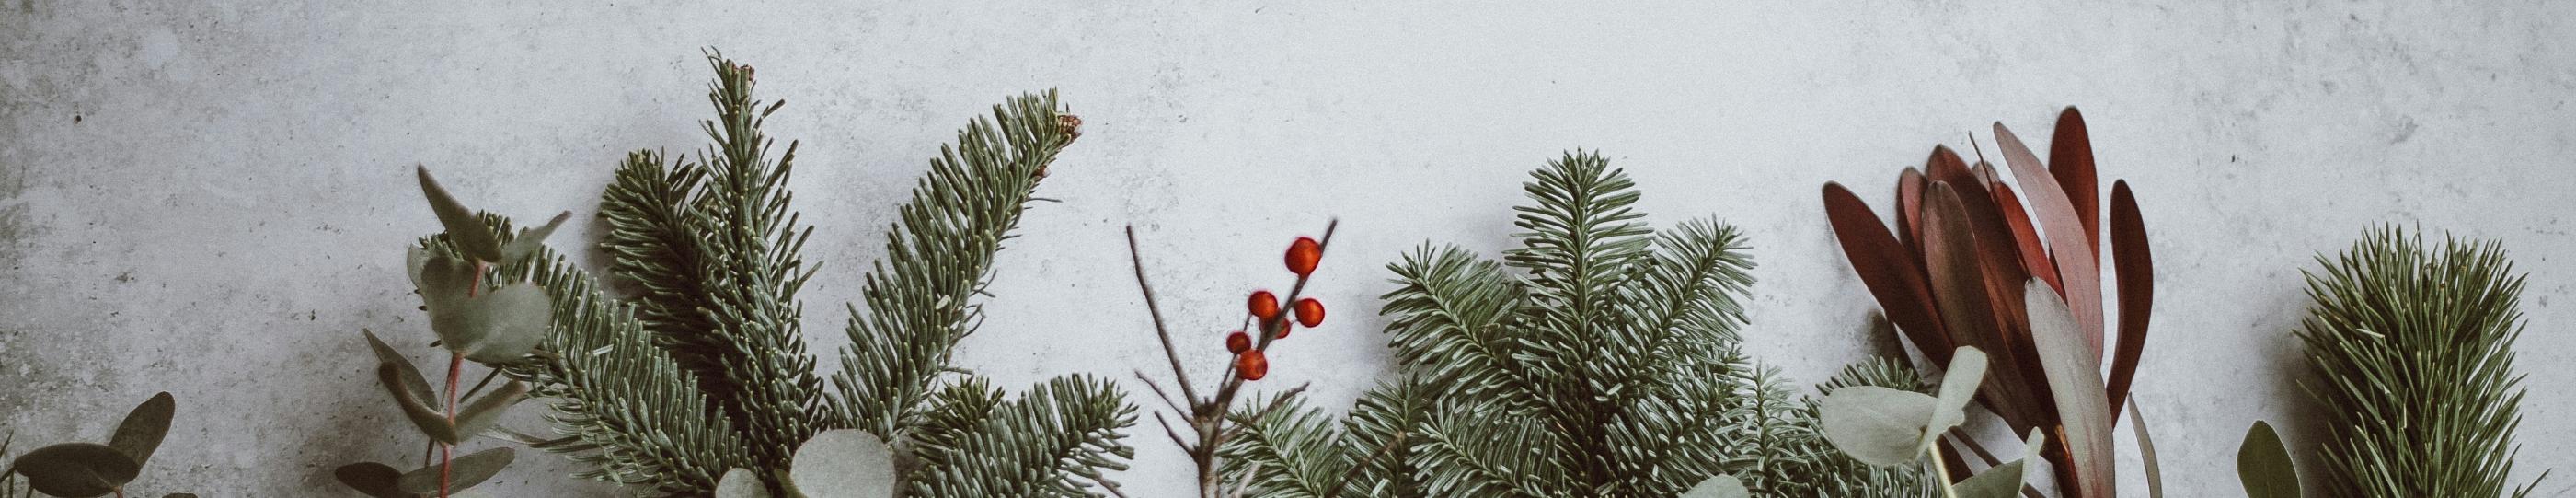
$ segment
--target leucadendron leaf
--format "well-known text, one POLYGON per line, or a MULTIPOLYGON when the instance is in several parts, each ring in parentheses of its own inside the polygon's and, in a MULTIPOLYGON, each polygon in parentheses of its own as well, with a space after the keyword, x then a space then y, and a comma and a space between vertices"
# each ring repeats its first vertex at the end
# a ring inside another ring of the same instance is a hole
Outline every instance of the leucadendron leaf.
POLYGON ((175 409, 175 401, 171 393, 161 392, 136 407, 125 417, 112 437, 109 446, 134 460, 138 467, 146 463, 162 442, 168 431, 175 409))
POLYGON ((714 493, 714 498, 772 498, 761 480, 750 469, 734 468, 727 471, 720 479, 714 493))
POLYGON ((89 443, 63 443, 39 448, 17 458, 11 465, 12 472, 27 477, 29 487, 38 492, 57 497, 84 498, 104 495, 114 492, 139 474, 140 464, 120 451, 105 445, 89 443))
POLYGON ((504 261, 499 243, 492 233, 490 227, 475 216, 473 212, 455 199, 433 178, 424 165, 416 168, 418 180, 425 195, 434 212, 446 230, 450 243, 461 253, 473 259, 488 262, 504 261))
MULTIPOLYGON (((513 461, 515 454, 510 447, 488 449, 452 459, 445 467, 453 469, 448 475, 449 490, 460 490, 477 485, 495 475, 513 461)), ((397 487, 404 491, 414 493, 436 493, 440 487, 441 465, 433 465, 405 473, 398 478, 397 487)))
POLYGON ((2267 422, 2259 421, 2252 425, 2240 446, 2237 463, 2240 480, 2249 498, 2300 498, 2302 490, 2294 464, 2285 446, 2273 428, 2267 422))
POLYGON ((1681 495, 1677 498, 1750 498, 1750 492, 1738 478, 1728 475, 1719 475, 1703 481, 1681 495))
POLYGON ((1957 498, 2013 498, 2023 487, 2027 481, 2026 462, 2040 454, 2046 439, 2044 433, 2034 427, 2025 439, 2024 458, 1992 467, 1985 471, 1960 482, 1952 488, 1957 498))
POLYGON ((788 478, 788 487, 793 494, 809 498, 876 498, 890 496, 896 485, 891 448, 874 434, 858 429, 834 429, 818 434, 801 445, 794 455, 788 478))

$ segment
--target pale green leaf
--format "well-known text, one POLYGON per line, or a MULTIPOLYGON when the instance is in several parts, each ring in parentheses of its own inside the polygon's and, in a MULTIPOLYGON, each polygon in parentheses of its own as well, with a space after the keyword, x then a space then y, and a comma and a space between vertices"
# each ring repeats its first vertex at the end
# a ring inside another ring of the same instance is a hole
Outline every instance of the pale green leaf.
POLYGON ((1820 424, 1827 440, 1854 459, 1876 466, 1895 466, 1914 462, 1922 453, 1922 441, 1926 438, 1925 424, 1939 401, 1934 397, 1919 393, 1873 386, 1851 386, 1835 390, 1822 401, 1820 424))
POLYGON ((803 444, 794 455, 788 479, 791 488, 808 498, 875 498, 891 496, 896 485, 891 448, 873 434, 858 429, 834 429, 818 434, 803 444))
POLYGON ((2302 491, 2294 465, 2284 444, 2275 431, 2267 422, 2257 421, 2250 428, 2241 445, 2237 457, 2237 464, 2240 480, 2249 498, 2300 498, 2302 491))
POLYGON ((392 364, 383 364, 378 367, 379 381, 387 386, 404 415, 427 436, 436 441, 453 444, 460 440, 453 426, 438 409, 431 406, 429 401, 411 395, 399 386, 404 384, 399 366, 392 364))
POLYGON ((491 232, 490 227, 477 218, 472 211, 453 198, 431 175, 423 165, 416 169, 419 183, 433 210, 446 230, 451 244, 461 253, 478 260, 489 262, 502 261, 499 244, 491 232))
POLYGON ((571 213, 567 211, 559 214, 542 226, 522 230, 501 248, 499 262, 516 262, 537 254, 543 246, 543 241, 570 217, 571 213))
POLYGON ((727 471, 720 479, 714 493, 714 498, 773 498, 762 482, 751 470, 735 468, 727 471))
POLYGON ((2062 422, 2062 445, 2066 448, 2073 482, 2060 483, 2072 494, 2086 496, 2112 496, 2116 471, 2111 440, 2112 419, 2098 354, 2091 349, 2070 310, 2044 282, 2035 279, 2025 282, 2025 301, 2035 349, 2039 355, 2047 384, 2062 422))
POLYGON ((2041 453, 2046 437, 2037 429, 2032 429, 2025 441, 2024 458, 1992 467, 1955 485, 1953 489, 1959 498, 2013 498, 2025 485, 2028 475, 2026 462, 2041 453))
POLYGON ((12 471, 28 478, 29 487, 38 492, 59 497, 87 498, 107 494, 138 476, 140 464, 124 454, 108 446, 89 443, 63 443, 39 448, 17 458, 11 465, 12 471))
POLYGON ((523 399, 530 387, 524 382, 512 380, 496 391, 485 395, 468 403, 460 409, 455 422, 455 431, 462 438, 478 435, 490 428, 498 421, 508 408, 523 399))
POLYGON ((175 401, 171 394, 162 391, 129 412, 112 436, 109 446, 133 459, 138 466, 146 463, 162 442, 168 431, 175 409, 175 401))
MULTIPOLYGON (((450 491, 459 490, 477 485, 495 475, 514 460, 515 452, 509 447, 489 449, 454 458, 445 467, 452 469, 447 477, 450 491)), ((435 493, 439 489, 442 465, 433 465, 405 473, 398 480, 398 486, 403 490, 415 493, 435 493)))
POLYGON ((1988 365, 1988 357, 1980 350, 1974 347, 1963 346, 1956 349, 1942 381, 1937 399, 1916 452, 1928 451, 1932 444, 1936 444, 1940 434, 1963 423, 1965 419, 1965 408, 1972 399, 1981 383, 1988 365))

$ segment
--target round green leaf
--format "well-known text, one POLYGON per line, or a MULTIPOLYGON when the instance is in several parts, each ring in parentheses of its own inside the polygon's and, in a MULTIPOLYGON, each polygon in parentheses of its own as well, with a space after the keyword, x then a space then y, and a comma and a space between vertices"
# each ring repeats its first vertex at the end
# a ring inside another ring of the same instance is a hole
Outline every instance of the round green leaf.
POLYGON ((433 300, 430 305, 432 328, 440 335, 442 345, 475 361, 490 364, 510 363, 525 357, 544 339, 552 324, 552 301, 542 288, 527 282, 518 282, 470 297, 462 297, 448 301, 433 300))
POLYGON ((1719 475, 1703 481, 1681 495, 1677 498, 1749 498, 1750 492, 1741 482, 1738 478, 1727 475, 1719 475))
POLYGON ((874 498, 891 496, 896 485, 892 449, 874 434, 855 429, 837 429, 823 432, 806 441, 794 455, 789 476, 789 487, 808 498, 874 498))
POLYGON ((139 475, 140 463, 109 446, 89 443, 64 443, 40 448, 18 457, 12 464, 13 471, 28 478, 30 488, 48 495, 72 498, 83 498, 107 495, 139 475))
POLYGON ((2267 422, 2257 421, 2249 430, 2240 446, 2237 462, 2241 482, 2249 498, 2299 498, 2302 492, 2294 464, 2285 446, 2273 428, 2267 422))
POLYGON ((410 498, 412 494, 401 490, 398 485, 401 472, 387 465, 374 462, 360 462, 339 467, 334 470, 335 478, 348 487, 374 498, 410 498))
POLYGON ((1927 425, 1925 441, 1920 442, 1926 450, 1937 439, 1938 435, 1965 422, 1965 407, 1970 402, 1981 383, 1988 365, 1988 357, 1976 347, 1963 346, 1956 349, 1945 373, 1937 398, 1938 402, 1927 425))
MULTIPOLYGON (((460 490, 474 486, 495 475, 513 461, 515 454, 511 448, 504 447, 489 449, 455 458, 445 466, 454 469, 448 477, 450 490, 460 490)), ((439 487, 441 465, 433 465, 405 473, 398 478, 397 485, 401 490, 414 493, 435 493, 439 487)))
POLYGON ((2024 458, 1989 468, 1985 471, 1960 482, 1953 489, 1959 498, 2014 498, 2024 486, 2027 481, 2026 461, 2039 455, 2046 439, 2044 434, 2034 427, 2025 441, 2024 458))
POLYGON ((138 467, 147 462, 165 437, 175 410, 175 401, 171 393, 161 392, 131 410, 111 438, 110 447, 123 453, 134 460, 138 467))
POLYGON ((1926 420, 1930 420, 1939 400, 1926 394, 1872 386, 1850 386, 1835 390, 1822 401, 1820 425, 1828 442, 1855 459, 1875 466, 1895 466, 1913 462, 1922 454, 1926 420))
POLYGON ((727 471, 720 479, 714 493, 714 498, 773 498, 762 482, 753 472, 746 469, 736 468, 727 471))

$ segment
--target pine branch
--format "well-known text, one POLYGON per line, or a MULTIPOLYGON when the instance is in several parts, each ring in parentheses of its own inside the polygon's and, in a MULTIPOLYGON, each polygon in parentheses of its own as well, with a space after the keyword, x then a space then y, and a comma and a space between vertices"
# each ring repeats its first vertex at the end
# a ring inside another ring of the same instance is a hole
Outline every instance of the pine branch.
POLYGON ((950 426, 923 430, 939 439, 919 439, 918 453, 925 467, 909 479, 910 489, 919 496, 944 497, 1025 496, 1093 496, 1087 489, 1102 482, 1105 472, 1128 468, 1119 461, 1133 457, 1134 449, 1122 443, 1120 430, 1135 423, 1135 407, 1108 381, 1085 376, 1067 376, 1047 381, 1015 400, 991 406, 987 417, 975 417, 974 425, 962 425, 969 417, 925 417, 950 426))
MULTIPOLYGON (((1448 386, 1472 396, 1506 392, 1517 394, 1537 391, 1536 381, 1517 368, 1522 329, 1509 323, 1525 304, 1524 289, 1497 265, 1453 246, 1436 249, 1426 245, 1388 267, 1401 287, 1382 296, 1386 302, 1380 313, 1391 320, 1386 333, 1402 364, 1427 376, 1425 383, 1448 386)), ((1504 400, 1528 400, 1527 396, 1505 396, 1504 400)))
MULTIPOLYGON (((554 302, 555 331, 533 359, 505 366, 507 376, 531 383, 533 396, 547 399, 557 434, 574 438, 562 444, 540 445, 541 449, 568 454, 573 460, 600 466, 578 477, 645 486, 665 494, 696 494, 712 488, 726 469, 752 466, 752 454, 726 418, 708 417, 715 407, 692 374, 654 345, 654 335, 633 315, 634 308, 608 297, 591 277, 548 248, 532 260, 499 267, 495 272, 513 279, 526 278, 544 289, 554 302)), ((505 219, 486 217, 504 238, 512 233, 505 219)), ((446 252, 443 240, 425 240, 424 248, 446 252)))
POLYGON ((2329 495, 2362 497, 2527 495, 2536 482, 2514 490, 2506 481, 2513 467, 2513 434, 2520 421, 2521 376, 2513 373, 2513 345, 2523 328, 2518 306, 2523 281, 2496 243, 2448 240, 2437 250, 2425 247, 2419 236, 2391 227, 2375 230, 2334 261, 2319 257, 2324 273, 2307 273, 2308 293, 2316 303, 2298 334, 2319 379, 2304 384, 2312 396, 2335 409, 2325 411, 2329 438, 2319 453, 2329 479, 2322 480, 2329 495))
POLYGON ((1351 459, 1342 445, 1343 435, 1329 415, 1306 407, 1302 397, 1270 396, 1252 403, 1257 407, 1280 406, 1257 415, 1249 409, 1239 409, 1231 415, 1235 424, 1244 429, 1240 437, 1228 439, 1217 453, 1223 467, 1220 474, 1227 476, 1253 475, 1246 489, 1261 496, 1285 498, 1320 498, 1332 493, 1342 476, 1351 469, 1351 459))
POLYGON ((866 312, 852 306, 848 332, 852 345, 843 351, 844 371, 834 378, 840 389, 838 412, 844 423, 898 440, 919 423, 917 410, 957 341, 971 333, 982 312, 972 300, 985 289, 995 254, 1009 236, 1045 168, 1073 136, 1051 93, 1018 97, 1007 105, 996 107, 993 121, 977 120, 960 133, 958 146, 944 147, 909 202, 898 210, 900 221, 889 229, 886 258, 867 277, 862 291, 866 312))

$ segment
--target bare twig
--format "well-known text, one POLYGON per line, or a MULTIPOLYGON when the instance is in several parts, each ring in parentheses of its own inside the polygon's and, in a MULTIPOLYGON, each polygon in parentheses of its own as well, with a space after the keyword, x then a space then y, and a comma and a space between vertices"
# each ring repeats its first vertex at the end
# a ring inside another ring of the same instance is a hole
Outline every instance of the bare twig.
POLYGON ((1146 305, 1160 343, 1166 354, 1168 362, 1185 397, 1196 403, 1198 396, 1177 354, 1172 338, 1147 279, 1141 260, 1141 254, 1133 226, 1129 225, 1125 230, 1126 238, 1137 283, 1146 305))
MULTIPOLYGON (((1174 345, 1171 332, 1160 310, 1158 300, 1149 283, 1142 264, 1141 252, 1133 226, 1127 226, 1125 233, 1138 287, 1144 299, 1158 339, 1181 390, 1181 400, 1176 401, 1158 384, 1138 371, 1137 375, 1178 416, 1184 417, 1196 438, 1184 438, 1170 420, 1158 411, 1155 416, 1176 445, 1191 457, 1196 468, 1201 498, 1218 498, 1226 496, 1223 482, 1217 472, 1216 454, 1226 441, 1242 433, 1244 426, 1228 427, 1229 408, 1247 380, 1237 374, 1235 361, 1225 362, 1222 379, 1212 396, 1202 397, 1190 380, 1174 345)), ((1285 312, 1259 322, 1259 333, 1251 350, 1265 351, 1270 343, 1295 323, 1285 312)), ((1301 385, 1285 391, 1255 415, 1255 420, 1266 417, 1285 404, 1285 399, 1301 394, 1308 386, 1301 385)), ((1283 311, 1298 301, 1311 276, 1300 274, 1281 303, 1283 311)), ((1338 220, 1329 223, 1317 243, 1319 260, 1338 226, 1338 220)), ((1232 495, 1239 497, 1250 484, 1254 473, 1248 471, 1232 495)), ((1251 329, 1253 324, 1247 318, 1245 329, 1251 329)))

